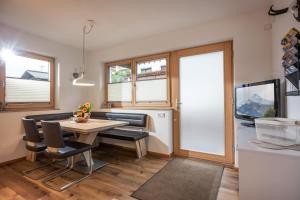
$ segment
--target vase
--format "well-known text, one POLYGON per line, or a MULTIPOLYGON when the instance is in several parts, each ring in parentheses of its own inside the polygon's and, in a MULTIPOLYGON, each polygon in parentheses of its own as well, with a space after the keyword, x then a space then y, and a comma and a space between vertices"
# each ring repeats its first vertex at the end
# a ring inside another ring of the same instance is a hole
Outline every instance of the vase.
POLYGON ((74 121, 77 123, 84 123, 88 122, 88 121, 90 118, 91 113, 85 113, 83 114, 84 116, 83 117, 81 116, 82 117, 74 116, 74 121))

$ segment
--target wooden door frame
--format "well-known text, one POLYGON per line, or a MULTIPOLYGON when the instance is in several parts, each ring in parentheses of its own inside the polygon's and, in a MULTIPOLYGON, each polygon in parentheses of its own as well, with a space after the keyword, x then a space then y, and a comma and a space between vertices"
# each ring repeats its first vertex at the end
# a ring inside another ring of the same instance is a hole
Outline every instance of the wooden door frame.
POLYGON ((174 108, 173 119, 173 143, 174 155, 178 156, 198 158, 213 161, 218 162, 229 165, 234 165, 234 137, 233 114, 233 102, 232 100, 234 96, 233 87, 233 53, 232 40, 224 42, 197 47, 180 50, 172 52, 171 57, 171 63, 172 67, 171 73, 172 81, 172 107, 174 108), (217 52, 218 51, 224 51, 224 108, 225 112, 224 116, 225 122, 225 128, 224 132, 225 136, 225 156, 222 156, 185 150, 180 149, 180 121, 179 108, 177 104, 179 100, 180 91, 179 90, 179 82, 180 78, 179 69, 179 58, 185 56, 189 56, 213 52, 217 52))

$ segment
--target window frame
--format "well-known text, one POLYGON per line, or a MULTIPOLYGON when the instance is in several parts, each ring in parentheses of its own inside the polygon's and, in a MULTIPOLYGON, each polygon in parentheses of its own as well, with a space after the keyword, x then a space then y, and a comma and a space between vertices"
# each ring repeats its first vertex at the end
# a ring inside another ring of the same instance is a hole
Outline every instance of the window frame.
POLYGON ((35 110, 50 109, 54 109, 55 107, 55 58, 31 52, 19 50, 15 50, 17 51, 14 51, 15 55, 21 56, 29 58, 41 60, 46 61, 50 63, 50 70, 49 68, 50 76, 50 102, 26 102, 22 103, 18 102, 14 103, 6 103, 5 101, 6 79, 6 68, 5 61, 1 60, 0 61, 0 102, 1 106, 0 110, 10 111, 21 110, 35 110))
POLYGON ((110 108, 127 108, 125 107, 132 108, 137 108, 135 107, 142 108, 167 108, 171 106, 171 95, 170 72, 170 52, 165 52, 167 53, 162 53, 144 56, 131 58, 119 61, 116 61, 105 63, 105 101, 104 106, 110 108), (142 102, 138 102, 137 103, 136 98, 137 66, 138 63, 143 62, 159 59, 163 58, 167 59, 166 60, 166 69, 167 91, 167 100, 165 101, 156 101, 142 102), (131 80, 132 84, 132 101, 130 102, 112 102, 108 101, 108 93, 109 67, 113 65, 120 64, 129 64, 127 63, 131 63, 131 67, 132 76, 131 80))
POLYGON ((108 105, 112 105, 115 107, 128 107, 132 105, 133 101, 133 88, 131 92, 132 97, 130 102, 114 101, 109 102, 108 99, 108 85, 111 84, 118 84, 116 83, 110 83, 109 78, 109 73, 110 73, 109 69, 111 66, 118 65, 123 65, 130 64, 131 68, 131 81, 127 81, 132 83, 132 88, 134 87, 133 80, 133 65, 132 60, 128 59, 124 60, 107 63, 105 65, 105 104, 108 105))

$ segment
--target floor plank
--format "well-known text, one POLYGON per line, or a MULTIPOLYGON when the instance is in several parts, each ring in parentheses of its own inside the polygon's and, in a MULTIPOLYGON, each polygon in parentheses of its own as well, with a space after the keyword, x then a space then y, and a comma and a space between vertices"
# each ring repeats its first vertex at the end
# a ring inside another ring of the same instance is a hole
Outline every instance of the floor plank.
MULTIPOLYGON (((22 171, 39 165, 36 163, 32 163, 24 160, 11 164, 0 167, 0 200, 4 199, 29 200, 64 200, 62 199, 73 200, 100 199, 103 200, 130 200, 135 199, 129 196, 145 182, 166 165, 169 159, 159 159, 151 156, 147 156, 141 159, 136 158, 135 152, 127 151, 126 150, 117 148, 103 146, 93 152, 93 157, 109 162, 109 165, 94 173, 86 180, 62 192, 57 192, 50 189, 41 184, 40 182, 31 180, 23 176, 22 171)), ((225 168, 218 196, 218 200, 238 200, 238 172, 232 169, 225 168)), ((73 172, 60 179, 54 180, 52 184, 59 184, 81 175, 73 172)))

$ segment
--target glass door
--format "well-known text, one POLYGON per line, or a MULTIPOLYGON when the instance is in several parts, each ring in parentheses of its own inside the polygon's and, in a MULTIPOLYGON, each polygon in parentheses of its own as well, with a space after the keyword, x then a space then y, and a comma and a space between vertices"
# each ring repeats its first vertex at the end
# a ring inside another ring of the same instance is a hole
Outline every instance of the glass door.
POLYGON ((174 115, 175 125, 175 153, 182 156, 193 157, 228 163, 233 163, 233 123, 232 100, 233 94, 231 54, 232 51, 231 42, 227 42, 196 48, 181 50, 176 52, 176 68, 178 76, 176 97, 176 114, 174 115))

